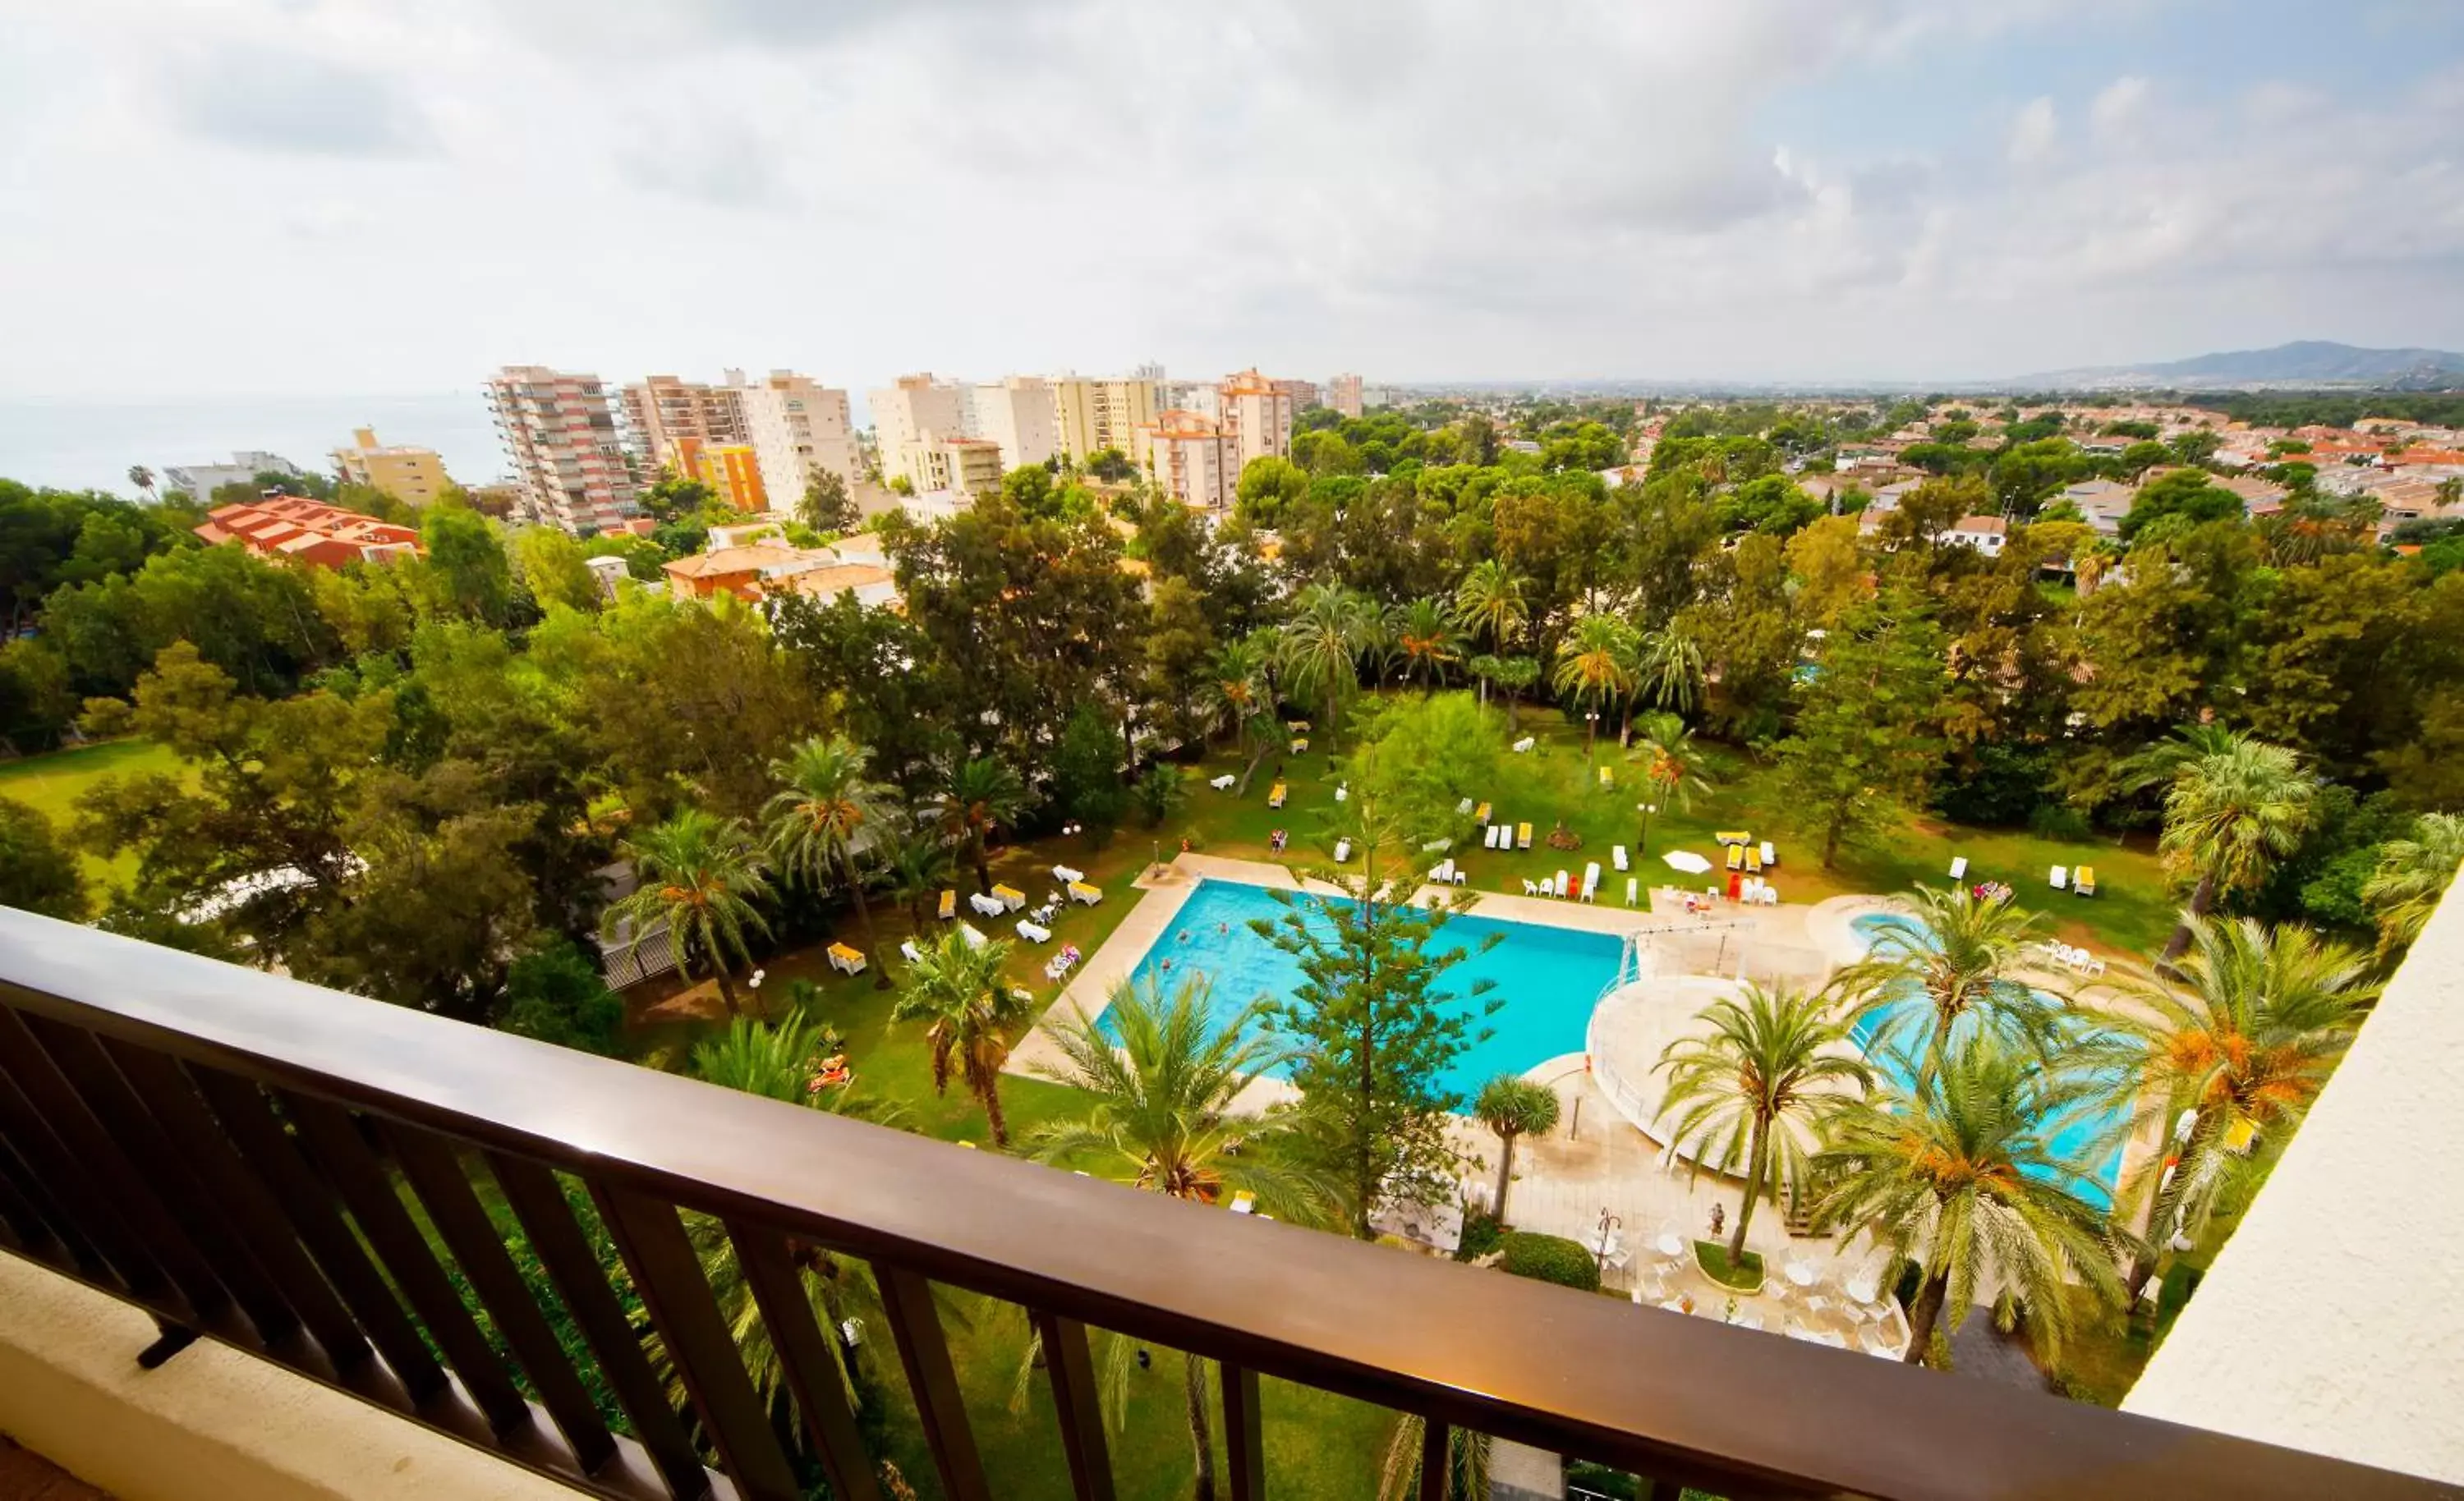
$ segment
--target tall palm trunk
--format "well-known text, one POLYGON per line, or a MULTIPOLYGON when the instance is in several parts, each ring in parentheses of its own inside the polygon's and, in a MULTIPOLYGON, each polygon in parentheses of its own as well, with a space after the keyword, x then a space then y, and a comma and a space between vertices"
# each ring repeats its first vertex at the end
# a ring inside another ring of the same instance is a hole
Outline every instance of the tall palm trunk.
POLYGON ((716 983, 728 1014, 732 1017, 742 1014, 739 1001, 723 959, 715 963, 715 974, 716 983))
POLYGON ((1927 1276, 1914 1306, 1909 1311, 1910 1338, 1903 1360, 1903 1363, 1922 1364, 1928 1353, 1933 1333, 1947 1300, 1948 1274, 1947 1270, 1927 1276))
POLYGON ((2192 939, 2191 924, 2205 915, 2213 903, 2216 893, 2216 881, 2212 871, 2202 875, 2192 893, 2186 920, 2178 925, 2169 938, 2161 957, 2161 965, 2169 970, 2188 948, 2192 939))
POLYGON ((1252 736, 1254 748, 1243 771, 1235 796, 1244 796, 1256 771, 1274 743, 1270 737, 1263 735, 1252 736))
POLYGON ((864 933, 868 966, 876 975, 875 990, 889 990, 893 983, 880 958, 878 939, 863 888, 863 884, 853 864, 851 852, 842 846, 840 863, 864 933))
POLYGON ((977 1076, 972 1081, 974 1089, 985 1110, 992 1142, 997 1148, 1006 1149, 1010 1142, 999 1089, 999 1074, 996 1068, 988 1074, 977 1076))
POLYGON ((1731 1269, 1741 1266, 1747 1235, 1765 1174, 1770 1121, 1758 1114, 1749 1139, 1749 1168, 1744 1194, 1728 1247, 1728 1258, 1731 1269))
POLYGON ((1194 1501, 1215 1501, 1216 1479, 1211 1444, 1211 1431, 1207 1402, 1207 1364, 1202 1357, 1185 1353, 1185 1394, 1186 1409, 1195 1456, 1194 1501))
POLYGON ((970 840, 972 862, 979 879, 980 894, 990 895, 993 883, 989 878, 986 830, 980 826, 971 829, 970 840))
POLYGON ((1494 1200, 1496 1219, 1503 1225, 1506 1221, 1507 1197, 1511 1176, 1511 1166, 1517 1132, 1500 1133, 1502 1145, 1498 1183, 1494 1200))

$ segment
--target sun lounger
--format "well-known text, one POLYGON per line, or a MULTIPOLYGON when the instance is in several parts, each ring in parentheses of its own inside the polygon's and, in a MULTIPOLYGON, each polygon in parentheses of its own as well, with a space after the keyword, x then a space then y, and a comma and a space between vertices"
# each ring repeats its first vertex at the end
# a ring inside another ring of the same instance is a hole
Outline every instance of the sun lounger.
POLYGON ((1625 886, 1625 902, 1630 908, 1639 904, 1639 878, 1629 877, 1625 886))
POLYGON ((1061 882, 1066 883, 1084 881, 1085 877, 1084 872, 1075 868, 1057 864, 1052 867, 1052 875, 1061 882))
POLYGON ((1759 852, 1762 864, 1767 867, 1774 866, 1778 863, 1775 848, 1772 842, 1767 840, 1760 843, 1759 852))
POLYGON ((1532 836, 1530 823, 1527 821, 1518 824, 1516 849, 1529 850, 1531 846, 1532 836))
POLYGON ((1296 734, 1308 733, 1312 728, 1311 722, 1304 720, 1295 720, 1288 722, 1287 727, 1290 731, 1296 734))
POLYGON ((2079 896, 2094 897, 2096 889, 2096 878, 2092 867, 2082 865, 2077 868, 2073 884, 2074 893, 2079 896))
POLYGON ((1613 859, 1614 868, 1620 873, 1630 870, 1629 854, 1626 846, 1619 844, 1613 847, 1613 859))
POLYGON ((1536 747, 1536 737, 1527 736, 1513 743, 1511 750, 1516 753, 1529 753, 1536 747))
POLYGON ((1306 753, 1309 748, 1309 741, 1306 736, 1293 738, 1289 743, 1290 751, 1295 754, 1306 753))
POLYGON ((1969 859, 1963 856, 1954 858, 1949 865, 1948 879, 1955 881, 1963 880, 1969 868, 1969 859))
POLYGON ((1595 902, 1601 876, 1601 868, 1597 861, 1587 863, 1580 892, 1580 900, 1585 903, 1595 902))
POLYGON ((1333 859, 1339 864, 1347 862, 1351 852, 1351 841, 1347 838, 1342 838, 1337 841, 1333 851, 1333 859))
POLYGON ((2068 873, 2067 867, 2060 865, 2051 866, 2049 879, 2052 889, 2062 890, 2066 888, 2068 873))
POLYGON ((868 960, 863 952, 843 943, 832 943, 825 952, 830 967, 847 975, 853 975, 861 972, 867 968, 868 960))
POLYGON ((1334 800, 1339 803, 1348 801, 1348 785, 1339 785, 1334 794, 1334 800))
POLYGON ((902 941, 900 951, 902 958, 911 964, 921 963, 923 959, 922 951, 913 940, 902 941))
POLYGON ((971 946, 982 947, 990 942, 983 933, 970 924, 961 921, 958 925, 958 929, 962 937, 971 946))
POLYGON ((991 895, 1002 903, 1006 910, 1014 912, 1024 906, 1025 897, 1023 892, 1005 883, 996 883, 992 889, 991 895))
POLYGON ((956 913, 957 892, 953 889, 945 889, 940 895, 937 910, 937 918, 942 921, 954 920, 956 913))
POLYGON ((1227 791, 1233 787, 1238 777, 1232 773, 1224 773, 1209 780, 1208 786, 1219 792, 1227 791))
POLYGON ((1082 881, 1072 881, 1067 888, 1070 898, 1075 902, 1089 905, 1099 904, 1103 898, 1103 893, 1100 889, 1082 881))
POLYGON ((1605 766, 1601 766, 1596 769, 1598 784, 1602 790, 1609 790, 1614 788, 1614 779, 1611 768, 1605 766))
POLYGON ((1051 930, 1027 919, 1021 918, 1016 925, 1016 930, 1022 937, 1038 944, 1048 942, 1052 936, 1051 930))
POLYGON ((1741 847, 1743 851, 1746 872, 1759 874, 1762 867, 1762 859, 1758 850, 1749 845, 1741 847))
POLYGON ((1483 836, 1484 849, 1495 850, 1498 846, 1497 841, 1502 830, 1500 826, 1492 825, 1484 829, 1483 836))
POLYGON ((1474 800, 1467 796, 1461 799, 1456 810, 1459 816, 1471 814, 1474 809, 1474 800))
POLYGON ((1287 797, 1287 785, 1282 781, 1277 781, 1271 788, 1267 801, 1269 807, 1279 809, 1284 806, 1287 797))
POLYGON ((970 893, 968 899, 969 907, 979 915, 998 917, 1004 915, 1007 909, 1000 898, 980 893, 970 893))
POLYGON ((1491 823, 1493 807, 1490 802, 1481 801, 1473 811, 1475 821, 1484 825, 1491 823))

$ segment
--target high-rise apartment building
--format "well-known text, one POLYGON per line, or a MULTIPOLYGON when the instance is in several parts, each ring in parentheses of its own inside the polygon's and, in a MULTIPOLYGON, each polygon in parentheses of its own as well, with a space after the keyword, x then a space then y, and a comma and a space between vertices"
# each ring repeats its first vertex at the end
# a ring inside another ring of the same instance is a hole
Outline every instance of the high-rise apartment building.
POLYGON ((507 366, 489 382, 489 399, 515 474, 522 487, 527 519, 579 533, 614 528, 636 513, 640 483, 625 447, 606 387, 594 374, 560 372, 540 366, 507 366))
POLYGON ((626 424, 635 456, 645 473, 666 468, 690 473, 691 458, 681 446, 688 440, 703 445, 746 443, 749 439, 741 400, 742 373, 731 371, 729 383, 717 386, 683 381, 673 376, 653 376, 622 388, 622 403, 626 424))
POLYGON ((1356 374, 1340 374, 1333 377, 1329 384, 1330 397, 1329 403, 1342 416, 1348 419, 1359 419, 1363 413, 1362 378, 1356 374))
POLYGON ((1002 456, 1000 446, 989 439, 930 433, 904 442, 896 457, 895 472, 908 478, 917 492, 960 491, 979 497, 1001 490, 1003 476, 1002 456))
POLYGON ((380 446, 371 427, 355 428, 353 446, 335 450, 333 456, 340 477, 346 483, 363 485, 416 507, 433 502, 451 482, 435 450, 419 446, 380 446))
POLYGON ((962 388, 964 435, 991 441, 1000 446, 1002 464, 1007 470, 1046 462, 1059 452, 1055 400, 1050 386, 1040 377, 1011 377, 1004 380, 962 388))
POLYGON ((692 454, 689 474, 708 487, 715 498, 730 509, 741 512, 759 512, 768 509, 769 501, 755 447, 749 444, 690 444, 681 450, 692 454))
POLYGON ((1249 463, 1260 457, 1289 457, 1293 415, 1292 400, 1278 382, 1264 377, 1255 368, 1228 376, 1220 387, 1221 424, 1238 449, 1235 476, 1249 463))
POLYGON ((1105 449, 1117 449, 1126 455, 1134 454, 1138 427, 1154 422, 1163 407, 1159 369, 1152 379, 1145 374, 1123 378, 1061 377, 1051 381, 1058 447, 1062 455, 1080 462, 1105 449))
POLYGON ((1293 412, 1297 414, 1322 404, 1319 387, 1314 381, 1298 379, 1278 379, 1273 383, 1290 399, 1293 412))
POLYGON ((864 466, 853 433, 847 392, 823 386, 795 372, 775 370, 759 383, 744 385, 739 395, 748 437, 757 456, 760 478, 772 508, 793 510, 816 471, 835 473, 852 492, 864 477, 864 466))
POLYGON ((891 387, 873 389, 867 394, 885 482, 904 475, 918 491, 951 487, 931 483, 930 474, 919 468, 919 457, 935 440, 965 437, 966 425, 959 386, 935 381, 928 372, 900 377, 891 387))
POLYGON ((1236 443, 1218 423, 1198 412, 1170 408, 1138 429, 1134 459, 1141 470, 1181 503, 1213 511, 1221 511, 1234 501, 1239 472, 1236 443))

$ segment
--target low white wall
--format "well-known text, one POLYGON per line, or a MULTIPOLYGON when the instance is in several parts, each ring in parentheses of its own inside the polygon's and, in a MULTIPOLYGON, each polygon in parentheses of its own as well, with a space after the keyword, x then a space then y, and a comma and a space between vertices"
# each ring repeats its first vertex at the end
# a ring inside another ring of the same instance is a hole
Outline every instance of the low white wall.
POLYGON ((2464 1138, 2464 1095, 2455 1072, 2464 1055, 2464 902, 2450 894, 2125 1403, 2125 1409, 2409 1472, 2464 1483, 2464 1184, 2452 1156, 2464 1138))

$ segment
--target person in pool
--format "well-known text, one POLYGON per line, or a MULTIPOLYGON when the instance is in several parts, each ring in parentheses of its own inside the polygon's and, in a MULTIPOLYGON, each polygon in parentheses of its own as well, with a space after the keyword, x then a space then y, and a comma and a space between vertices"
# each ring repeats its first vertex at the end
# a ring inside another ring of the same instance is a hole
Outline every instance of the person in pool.
POLYGON ((1189 940, 1190 935, 1188 929, 1181 929, 1177 935, 1177 942, 1186 944, 1189 940))

